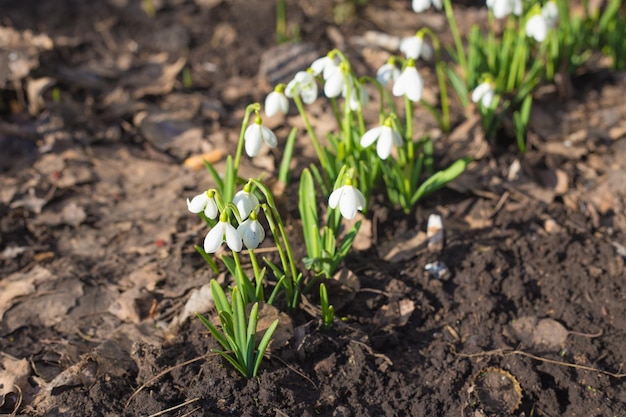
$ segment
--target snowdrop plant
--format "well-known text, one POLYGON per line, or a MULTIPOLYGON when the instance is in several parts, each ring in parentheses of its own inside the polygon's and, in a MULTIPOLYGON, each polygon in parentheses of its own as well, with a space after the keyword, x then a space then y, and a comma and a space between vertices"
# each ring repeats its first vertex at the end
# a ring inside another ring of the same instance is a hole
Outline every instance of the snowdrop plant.
POLYGON ((349 230, 340 242, 339 240, 341 217, 351 220, 355 217, 357 212, 363 209, 365 205, 364 197, 354 185, 351 177, 355 170, 349 170, 344 166, 341 171, 335 186, 336 188, 331 194, 327 205, 332 209, 327 211, 326 221, 322 223, 319 218, 318 206, 310 203, 317 200, 317 192, 312 174, 309 169, 304 170, 300 179, 299 198, 299 208, 305 245, 307 250, 307 257, 303 259, 306 268, 314 272, 316 276, 320 275, 326 278, 332 277, 351 248, 361 224, 359 220, 349 230))
POLYGON ((248 378, 256 377, 262 361, 272 336, 278 325, 278 319, 274 320, 267 329, 261 339, 257 341, 257 326, 259 318, 259 304, 255 302, 247 315, 247 305, 242 292, 237 286, 233 287, 230 293, 230 302, 217 280, 211 280, 210 286, 221 326, 221 330, 210 321, 211 320, 200 314, 196 315, 225 350, 214 350, 231 364, 243 377, 248 378))

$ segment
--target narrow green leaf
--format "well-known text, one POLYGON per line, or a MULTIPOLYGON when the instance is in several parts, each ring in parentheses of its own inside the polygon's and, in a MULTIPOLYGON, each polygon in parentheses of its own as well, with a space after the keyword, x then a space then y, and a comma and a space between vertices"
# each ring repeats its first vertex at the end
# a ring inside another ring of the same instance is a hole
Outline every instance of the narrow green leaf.
POLYGON ((291 170, 290 166, 294 151, 297 134, 297 127, 293 127, 290 132, 283 149, 283 155, 280 166, 279 171, 278 180, 284 184, 288 184, 289 180, 289 175, 291 170))
POLYGON ((201 314, 196 312, 196 315, 210 332, 215 339, 224 347, 222 348, 229 350, 230 348, 227 340, 219 331, 205 316, 201 314))
POLYGON ((269 327, 266 331, 258 346, 256 359, 252 376, 256 376, 261 363, 272 336, 276 329, 279 322, 277 318, 269 327))
POLYGON ((232 310, 228 301, 222 288, 216 280, 212 279, 210 283, 210 287, 211 291, 218 313, 226 312, 232 315, 232 310))
POLYGON ((224 186, 224 182, 220 176, 214 168, 212 164, 205 160, 203 160, 205 167, 210 174, 216 184, 216 186, 220 193, 221 194, 223 195, 224 186))
POLYGON ((445 169, 436 173, 429 178, 421 185, 413 196, 410 202, 410 205, 414 205, 419 199, 441 188, 461 174, 465 169, 471 160, 471 158, 465 158, 458 160, 445 169))

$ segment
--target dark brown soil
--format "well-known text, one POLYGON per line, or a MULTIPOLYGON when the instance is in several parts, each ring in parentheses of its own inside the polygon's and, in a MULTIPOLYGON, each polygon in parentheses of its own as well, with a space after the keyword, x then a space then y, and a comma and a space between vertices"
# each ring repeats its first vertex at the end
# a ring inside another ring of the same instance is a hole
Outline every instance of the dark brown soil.
MULTIPOLYGON (((193 248, 207 231, 186 209, 185 200, 209 185, 208 173, 183 166, 186 157, 215 149, 232 153, 246 104, 263 99, 271 86, 258 73, 262 54, 275 70, 274 17, 273 1, 154 0, 155 14, 151 18, 136 1, 2 1, 2 27, 50 36, 51 48, 24 47, 0 53, 1 108, 0 141, 0 414, 80 416, 482 416, 626 416, 626 215, 626 139, 625 74, 602 69, 574 78, 575 95, 564 101, 547 87, 534 109, 529 153, 521 156, 504 134, 453 186, 432 196, 408 216, 380 203, 367 213, 374 232, 372 247, 351 253, 345 263, 358 277, 360 288, 339 311, 336 327, 325 333, 310 308, 290 318, 296 333, 282 347, 274 345, 257 378, 245 380, 210 350, 218 346, 196 318, 175 322, 192 293, 214 277, 193 248), (430 213, 442 214, 447 238, 442 250, 416 249, 398 261, 385 261, 383 249, 424 230, 430 213), (52 78, 54 86, 40 91, 41 107, 32 111, 26 78, 11 81, 10 67, 3 60, 16 51, 40 60, 27 72, 30 79, 52 78), (450 271, 438 278, 425 271, 426 264, 439 261, 450 271)), ((370 1, 340 26, 333 22, 333 1, 288 2, 290 25, 297 25, 305 47, 301 66, 338 45, 354 58, 357 70, 373 72, 383 52, 350 40, 370 29, 405 36, 426 22, 442 33, 446 31, 439 14, 414 15, 408 1, 370 1)), ((245 171, 274 173, 278 152, 246 164, 245 171)), ((480 18, 482 9, 465 3, 457 11, 465 23, 480 18)), ((281 144, 296 116, 273 123, 281 144)), ((305 139, 298 142, 298 168, 313 154, 305 139)), ((427 130, 435 126, 426 112, 417 111, 416 120, 427 130)), ((297 212, 285 204, 288 225, 298 227, 297 212)), ((471 138, 459 112, 457 137, 471 138)), ((442 137, 437 153, 459 147, 442 137)))

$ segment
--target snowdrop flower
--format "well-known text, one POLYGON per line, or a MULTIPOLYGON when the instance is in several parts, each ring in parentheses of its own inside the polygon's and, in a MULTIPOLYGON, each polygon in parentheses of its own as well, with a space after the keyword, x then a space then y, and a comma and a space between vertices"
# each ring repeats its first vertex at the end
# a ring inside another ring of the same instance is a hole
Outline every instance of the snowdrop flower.
POLYGON ((241 223, 237 228, 237 232, 241 237, 245 246, 249 249, 256 249, 259 245, 265 238, 265 233, 264 229, 257 219, 256 213, 251 211, 250 217, 241 223))
POLYGON ((404 70, 402 72, 400 76, 396 81, 393 87, 392 92, 394 96, 401 96, 406 95, 411 101, 416 102, 421 100, 423 89, 423 79, 417 71, 415 67, 415 63, 413 59, 409 59, 404 70))
POLYGON ((384 160, 390 155, 393 145, 402 146, 403 142, 401 135, 397 131, 393 129, 391 119, 387 119, 383 125, 370 129, 362 137, 360 143, 361 147, 368 147, 376 141, 377 141, 377 153, 380 158, 384 160))
POLYGON ((333 98, 338 96, 342 93, 345 97, 345 93, 347 86, 346 81, 353 82, 352 77, 350 74, 348 64, 343 62, 333 69, 325 80, 324 89, 324 94, 329 98, 333 98))
MULTIPOLYGON (((349 78, 351 85, 348 101, 351 111, 356 111, 360 110, 368 104, 369 100, 369 96, 366 89, 364 84, 358 81, 354 81, 353 77, 349 78)), ((344 87, 342 94, 345 98, 348 93, 347 87, 344 87)))
POLYGON ((349 220, 353 219, 356 215, 357 211, 362 210, 365 205, 365 200, 361 192, 353 186, 352 179, 348 178, 345 181, 345 185, 333 191, 329 198, 329 206, 334 209, 338 206, 343 217, 349 220))
POLYGON ((205 216, 210 219, 215 219, 218 215, 218 208, 215 199, 215 190, 207 190, 207 191, 197 195, 191 199, 191 202, 188 198, 187 201, 188 210, 192 213, 198 214, 196 213, 204 212, 205 216))
POLYGON ((271 148, 277 147, 277 139, 274 133, 268 128, 262 125, 262 118, 257 114, 254 123, 248 126, 244 133, 245 150, 249 157, 254 157, 259 153, 263 140, 271 148))
POLYGON ((494 87, 490 80, 486 80, 473 90, 471 98, 474 103, 479 103, 486 108, 490 108, 492 103, 495 95, 494 87))
POLYGON ((289 107, 289 102, 287 98, 284 93, 285 88, 285 84, 278 84, 272 92, 267 95, 265 102, 265 113, 269 118, 280 112, 280 113, 287 114, 289 107))
POLYGON ((226 242, 228 247, 233 251, 238 252, 242 250, 242 244, 243 246, 242 237, 237 232, 235 228, 229 223, 227 214, 224 211, 220 216, 220 220, 207 234, 204 241, 204 251, 207 253, 215 253, 221 246, 224 241, 226 242))
POLYGON ((424 42, 424 37, 423 33, 418 32, 416 35, 402 39, 399 47, 400 51, 404 53, 408 58, 417 59, 421 56, 427 60, 432 58, 433 52, 429 45, 424 42))
POLYGON ((237 208, 241 218, 243 220, 247 219, 251 212, 256 209, 259 204, 257 197, 251 192, 251 186, 249 183, 244 186, 243 190, 240 191, 235 194, 232 201, 237 208))
POLYGON ((486 0, 487 7, 493 12, 495 18, 499 19, 507 16, 512 13, 517 16, 522 14, 522 0, 486 0))
POLYGON ((285 89, 285 95, 290 98, 299 95, 305 104, 311 104, 317 99, 318 91, 318 87, 313 74, 307 71, 299 71, 295 76, 287 85, 285 89))
POLYGON ((335 70, 339 67, 340 63, 339 57, 335 56, 337 55, 331 51, 328 55, 317 59, 312 63, 310 68, 312 71, 313 75, 317 76, 321 74, 323 79, 327 80, 335 70))
POLYGON ((553 2, 548 2, 543 7, 540 14, 535 14, 527 20, 525 28, 526 35, 533 38, 538 42, 542 42, 546 39, 549 29, 555 28, 558 17, 558 10, 556 4, 553 2))
POLYGON ((379 83, 384 86, 388 85, 391 81, 395 81, 399 78, 401 73, 399 69, 395 66, 395 59, 391 58, 378 69, 376 74, 376 78, 379 83))
POLYGON ((442 6, 442 0, 412 0, 412 7, 415 12, 418 13, 422 12, 428 9, 431 5, 432 4, 436 9, 441 10, 442 6))

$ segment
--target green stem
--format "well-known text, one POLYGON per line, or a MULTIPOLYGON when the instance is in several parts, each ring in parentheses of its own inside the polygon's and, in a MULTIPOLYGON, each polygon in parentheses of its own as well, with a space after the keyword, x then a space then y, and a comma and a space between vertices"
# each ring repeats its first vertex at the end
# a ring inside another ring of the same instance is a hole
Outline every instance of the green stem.
MULTIPOLYGON (((240 165, 241 156, 243 152, 244 144, 245 139, 244 138, 245 131, 249 123, 249 119, 252 112, 256 112, 260 111, 261 107, 259 103, 254 103, 249 105, 246 109, 245 114, 243 119, 237 148, 235 158, 234 164, 235 174, 237 173, 240 165)), ((234 176, 237 178, 237 175, 234 176)))
POLYGON ((451 0, 443 0, 445 12, 455 44, 457 55, 458 62, 463 71, 464 78, 466 78, 468 73, 467 62, 466 58, 463 44, 454 16, 454 14, 451 3, 451 0))
POLYGON ((295 93, 293 99, 300 114, 303 119, 305 126, 317 155, 321 165, 327 173, 330 166, 330 162, 329 162, 326 154, 322 148, 314 131, 311 124, 303 105, 300 97, 295 93))

